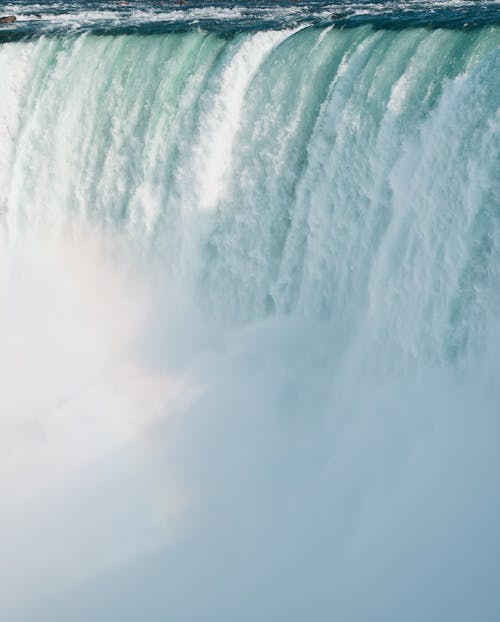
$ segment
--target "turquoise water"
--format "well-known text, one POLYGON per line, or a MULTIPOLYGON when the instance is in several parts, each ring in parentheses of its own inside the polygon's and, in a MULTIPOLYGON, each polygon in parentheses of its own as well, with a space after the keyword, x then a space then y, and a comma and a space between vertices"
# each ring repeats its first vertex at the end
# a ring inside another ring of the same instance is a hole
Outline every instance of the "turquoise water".
POLYGON ((497 3, 414 3, 148 6, 131 4, 1 4, 1 14, 19 13, 17 25, 0 26, 0 173, 2 390, 0 412, 4 498, 9 500, 0 520, 5 546, 0 572, 11 585, 2 616, 10 620, 341 620, 498 620, 498 451, 500 264, 500 30, 497 3))

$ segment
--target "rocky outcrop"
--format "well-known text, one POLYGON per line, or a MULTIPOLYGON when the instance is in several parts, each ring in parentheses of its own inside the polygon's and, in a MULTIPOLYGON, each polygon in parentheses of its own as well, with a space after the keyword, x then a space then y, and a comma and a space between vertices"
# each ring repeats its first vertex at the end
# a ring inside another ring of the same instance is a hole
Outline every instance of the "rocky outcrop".
POLYGON ((4 16, 0 17, 0 23, 10 23, 15 22, 17 18, 13 15, 8 15, 10 16, 4 16))

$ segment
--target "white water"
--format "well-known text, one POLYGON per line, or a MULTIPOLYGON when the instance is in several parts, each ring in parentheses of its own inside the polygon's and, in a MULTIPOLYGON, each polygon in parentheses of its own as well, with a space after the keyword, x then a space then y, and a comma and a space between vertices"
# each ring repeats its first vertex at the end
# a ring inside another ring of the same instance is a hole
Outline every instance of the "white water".
POLYGON ((1 541, 1 619, 12 620, 422 620, 498 620, 499 499, 497 477, 500 243, 499 208, 498 29, 459 32, 416 30, 389 32, 364 29, 247 34, 231 40, 195 33, 168 36, 47 39, 1 46, 0 184, 9 208, 2 218, 0 335, 1 541))

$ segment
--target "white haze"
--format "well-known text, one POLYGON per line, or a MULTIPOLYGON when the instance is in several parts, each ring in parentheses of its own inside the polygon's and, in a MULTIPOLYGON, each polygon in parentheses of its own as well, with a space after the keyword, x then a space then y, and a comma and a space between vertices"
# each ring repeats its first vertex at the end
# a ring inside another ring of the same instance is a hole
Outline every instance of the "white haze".
POLYGON ((382 620, 471 619, 481 608, 480 620, 494 620, 497 614, 498 504, 498 386, 495 369, 498 352, 466 378, 432 371, 375 382, 351 375, 329 346, 334 338, 328 325, 297 319, 274 318, 224 333, 193 318, 175 318, 167 296, 151 281, 125 267, 121 250, 105 251, 94 241, 82 242, 77 250, 53 243, 15 250, 4 256, 1 338, 2 513, 2 618, 10 620, 231 620, 378 619, 382 620))

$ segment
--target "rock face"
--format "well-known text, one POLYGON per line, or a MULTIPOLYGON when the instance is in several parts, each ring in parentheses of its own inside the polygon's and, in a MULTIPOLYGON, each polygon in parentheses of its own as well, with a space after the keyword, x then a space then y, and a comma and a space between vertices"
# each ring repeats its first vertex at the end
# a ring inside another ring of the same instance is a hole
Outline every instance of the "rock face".
POLYGON ((10 15, 8 16, 4 16, 0 17, 0 23, 8 23, 15 22, 16 20, 16 16, 10 15))

